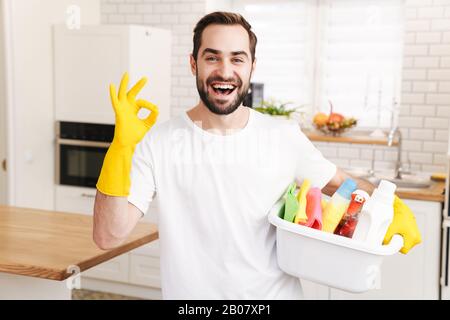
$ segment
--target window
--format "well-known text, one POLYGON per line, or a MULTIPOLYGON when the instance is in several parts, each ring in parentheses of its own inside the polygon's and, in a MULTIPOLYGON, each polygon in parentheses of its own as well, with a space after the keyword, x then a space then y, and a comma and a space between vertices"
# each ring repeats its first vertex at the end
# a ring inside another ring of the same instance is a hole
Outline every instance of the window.
POLYGON ((369 127, 390 127, 392 110, 398 100, 400 89, 401 62, 402 56, 402 1, 389 0, 385 1, 356 0, 322 1, 321 13, 323 18, 322 31, 318 38, 321 54, 318 63, 318 78, 317 98, 316 102, 321 109, 328 111, 327 104, 330 99, 335 107, 335 111, 347 115, 352 115, 359 119, 359 125, 369 127))
POLYGON ((272 98, 286 102, 291 101, 296 105, 311 105, 314 112, 321 111, 329 113, 329 100, 333 104, 335 112, 358 118, 360 127, 391 127, 396 120, 393 116, 399 104, 401 76, 403 26, 403 0, 322 0, 272 1, 234 0, 231 4, 231 9, 242 14, 252 25, 258 38, 257 56, 257 67, 253 78, 253 82, 263 82, 265 86, 265 98, 272 98))
POLYGON ((312 57, 314 43, 311 38, 311 31, 314 25, 314 7, 311 5, 312 1, 265 1, 248 0, 244 1, 234 1, 232 7, 233 11, 241 13, 250 23, 258 39, 256 51, 257 64, 252 82, 264 82, 264 98, 273 98, 285 102, 291 102, 297 106, 312 103, 314 82, 312 76, 314 72, 314 64, 312 57))

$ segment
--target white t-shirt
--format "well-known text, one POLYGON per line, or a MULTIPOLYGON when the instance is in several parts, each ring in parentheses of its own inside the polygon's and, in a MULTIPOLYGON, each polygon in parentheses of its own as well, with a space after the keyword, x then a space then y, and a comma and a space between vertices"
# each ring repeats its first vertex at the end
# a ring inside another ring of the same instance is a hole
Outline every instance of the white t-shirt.
POLYGON ((335 174, 336 166, 324 158, 293 121, 278 120, 250 109, 249 119, 245 127, 229 135, 221 135, 203 130, 184 113, 164 123, 155 125, 136 147, 132 162, 130 195, 127 200, 145 213, 155 195, 158 200, 158 222, 160 241, 161 282, 163 299, 301 299, 303 295, 300 281, 279 269, 276 257, 276 229, 267 221, 267 214, 276 201, 283 195, 290 183, 296 180, 300 183, 304 178, 309 178, 313 186, 323 188, 335 174))

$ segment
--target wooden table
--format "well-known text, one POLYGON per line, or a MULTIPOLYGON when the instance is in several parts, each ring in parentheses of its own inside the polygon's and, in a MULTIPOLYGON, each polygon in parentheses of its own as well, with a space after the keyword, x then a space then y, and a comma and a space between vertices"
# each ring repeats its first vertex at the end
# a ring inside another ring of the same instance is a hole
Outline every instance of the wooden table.
POLYGON ((72 286, 80 279, 79 273, 119 255, 155 240, 159 237, 156 225, 147 223, 139 223, 125 242, 115 249, 105 251, 98 249, 92 239, 93 221, 92 216, 60 212, 4 206, 0 206, 0 299, 70 299, 72 286))

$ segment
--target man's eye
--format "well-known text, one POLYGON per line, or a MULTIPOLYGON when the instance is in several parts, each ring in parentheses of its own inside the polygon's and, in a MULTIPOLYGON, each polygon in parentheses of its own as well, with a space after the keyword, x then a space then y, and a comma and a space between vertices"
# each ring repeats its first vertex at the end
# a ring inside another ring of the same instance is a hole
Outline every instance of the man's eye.
POLYGON ((216 61, 219 60, 215 57, 207 57, 206 60, 209 61, 216 61))
POLYGON ((242 63, 245 62, 241 59, 235 59, 233 61, 238 63, 242 63))

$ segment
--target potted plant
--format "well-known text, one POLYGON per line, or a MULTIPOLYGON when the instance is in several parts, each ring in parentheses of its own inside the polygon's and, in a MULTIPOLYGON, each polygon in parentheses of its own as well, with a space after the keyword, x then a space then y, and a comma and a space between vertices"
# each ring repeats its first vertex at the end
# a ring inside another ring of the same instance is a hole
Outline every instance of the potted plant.
POLYGON ((293 108, 287 108, 288 105, 292 104, 292 102, 285 102, 283 103, 278 101, 274 99, 269 99, 271 100, 263 100, 260 105, 260 106, 254 108, 255 110, 265 114, 268 114, 272 116, 286 119, 290 119, 292 114, 299 111, 297 110, 301 109, 301 107, 293 108))

